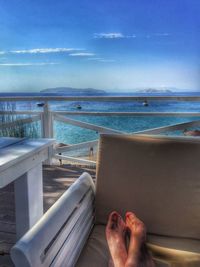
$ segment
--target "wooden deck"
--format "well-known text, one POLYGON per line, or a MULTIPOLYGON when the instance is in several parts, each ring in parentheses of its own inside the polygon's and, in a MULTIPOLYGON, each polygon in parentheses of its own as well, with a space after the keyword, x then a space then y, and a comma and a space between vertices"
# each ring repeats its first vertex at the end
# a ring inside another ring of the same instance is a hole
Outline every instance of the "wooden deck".
MULTIPOLYGON (((93 178, 95 178, 96 170, 93 168, 82 167, 71 165, 53 166, 49 166, 45 165, 47 166, 43 166, 43 175, 44 207, 44 212, 46 212, 55 202, 66 190, 84 171, 90 173, 93 178)), ((10 249, 16 241, 15 218, 14 193, 14 188, 13 183, 0 190, 0 267, 4 267, 13 266, 10 261, 9 254, 10 249)))

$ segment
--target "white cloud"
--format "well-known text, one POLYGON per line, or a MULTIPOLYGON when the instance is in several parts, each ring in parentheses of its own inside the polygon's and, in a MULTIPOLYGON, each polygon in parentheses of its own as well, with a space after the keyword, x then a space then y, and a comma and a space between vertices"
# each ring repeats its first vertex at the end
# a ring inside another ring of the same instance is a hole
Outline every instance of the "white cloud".
POLYGON ((101 60, 104 58, 95 57, 91 57, 93 58, 88 58, 86 59, 90 61, 94 61, 97 60, 95 61, 101 60))
MULTIPOLYGON (((96 39, 130 39, 138 37, 135 34, 127 35, 126 35, 120 32, 112 32, 110 33, 95 33, 93 37, 96 39)), ((165 37, 170 36, 170 34, 165 32, 157 33, 149 34, 141 36, 143 38, 150 38, 154 36, 161 37, 165 37)))
POLYGON ((136 35, 134 33, 133 35, 128 35, 124 37, 126 38, 136 38, 136 35))
POLYGON ((122 33, 116 32, 114 33, 96 33, 94 34, 94 38, 100 38, 111 39, 115 39, 124 38, 124 35, 122 33))
POLYGON ((111 62, 115 62, 115 60, 111 59, 107 59, 98 57, 94 57, 92 58, 87 58, 88 61, 92 61, 103 62, 109 62, 107 63, 111 62))
POLYGON ((69 54, 69 56, 80 57, 94 56, 96 55, 93 53, 86 52, 82 52, 80 53, 73 53, 69 54))
POLYGON ((101 62, 110 63, 115 62, 115 60, 111 59, 101 59, 97 61, 101 62))
POLYGON ((36 49, 20 50, 16 50, 10 51, 10 53, 19 54, 38 54, 42 53, 40 54, 47 53, 56 53, 65 52, 80 51, 85 49, 68 48, 34 48, 36 49))
POLYGON ((0 63, 0 66, 40 66, 51 65, 55 65, 59 63, 56 63, 52 62, 46 63, 47 62, 43 62, 41 63, 0 63))
POLYGON ((7 53, 4 51, 0 51, 0 55, 3 55, 7 53))
POLYGON ((111 33, 96 33, 94 34, 94 38, 99 39, 119 39, 128 38, 126 39, 132 38, 136 38, 136 35, 125 35, 119 32, 113 32, 111 33))

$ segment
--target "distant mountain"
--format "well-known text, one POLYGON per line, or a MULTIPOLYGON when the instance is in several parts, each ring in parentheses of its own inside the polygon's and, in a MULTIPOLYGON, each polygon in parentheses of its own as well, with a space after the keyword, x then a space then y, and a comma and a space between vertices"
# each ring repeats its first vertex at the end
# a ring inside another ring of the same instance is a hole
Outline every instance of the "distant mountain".
POLYGON ((149 88, 145 89, 137 90, 137 93, 171 93, 174 92, 169 89, 158 89, 152 88, 149 88))
POLYGON ((58 87, 54 88, 49 88, 39 91, 42 93, 48 93, 60 95, 102 95, 106 94, 106 91, 98 89, 88 88, 81 89, 81 88, 62 87, 61 87, 58 87))

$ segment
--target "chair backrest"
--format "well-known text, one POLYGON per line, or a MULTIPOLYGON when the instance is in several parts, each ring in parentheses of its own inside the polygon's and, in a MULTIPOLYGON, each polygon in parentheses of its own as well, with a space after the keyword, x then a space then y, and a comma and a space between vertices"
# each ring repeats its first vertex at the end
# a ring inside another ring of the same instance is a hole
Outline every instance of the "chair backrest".
POLYGON ((72 267, 77 260, 84 244, 83 240, 87 240, 88 236, 93 225, 94 207, 94 184, 89 174, 83 173, 80 178, 76 181, 44 215, 14 246, 11 251, 11 256, 16 267, 32 267, 61 266, 72 267))
POLYGON ((191 238, 200 240, 200 139, 189 137, 128 136, 103 134, 100 139, 97 173, 96 200, 96 223, 105 224, 111 211, 116 210, 123 215, 128 211, 133 211, 145 222, 149 233, 166 236, 177 237, 191 238))

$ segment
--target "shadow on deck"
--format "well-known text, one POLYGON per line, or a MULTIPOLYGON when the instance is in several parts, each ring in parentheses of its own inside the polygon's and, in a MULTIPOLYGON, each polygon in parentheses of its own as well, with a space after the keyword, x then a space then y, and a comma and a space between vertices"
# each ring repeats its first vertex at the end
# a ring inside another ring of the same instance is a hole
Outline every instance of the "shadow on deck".
MULTIPOLYGON (((56 165, 51 166, 45 165, 43 168, 43 181, 44 203, 44 212, 46 212, 55 202, 80 175, 84 172, 88 172, 94 179, 96 172, 95 168, 82 166, 69 165, 55 166, 56 165)), ((9 254, 10 248, 14 245, 16 241, 15 230, 15 216, 14 193, 14 185, 13 183, 0 190, 0 267, 14 266, 10 263, 9 254)))

